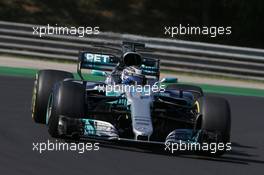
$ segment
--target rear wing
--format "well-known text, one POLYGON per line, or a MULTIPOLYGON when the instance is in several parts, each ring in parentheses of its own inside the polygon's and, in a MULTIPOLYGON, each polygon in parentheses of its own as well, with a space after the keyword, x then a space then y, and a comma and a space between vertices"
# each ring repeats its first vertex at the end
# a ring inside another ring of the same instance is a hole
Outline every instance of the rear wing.
POLYGON ((82 77, 81 70, 84 69, 96 70, 107 71, 112 71, 120 61, 118 57, 115 56, 110 54, 96 53, 82 51, 82 52, 79 53, 78 63, 77 72, 80 76, 81 77, 82 77))
MULTIPOLYGON (((107 71, 112 71, 118 64, 121 61, 119 57, 109 54, 99 53, 95 53, 83 51, 79 53, 78 63, 77 72, 80 76, 82 79, 82 75, 81 70, 84 69, 96 70, 107 71)), ((141 67, 143 75, 154 76, 158 78, 159 78, 160 72, 159 67, 160 69, 160 64, 159 59, 147 58, 143 57, 141 67)))
POLYGON ((141 66, 142 72, 145 75, 151 76, 154 76, 159 79, 160 73, 160 61, 159 59, 149 58, 144 58, 143 57, 141 66))
POLYGON ((86 52, 80 52, 79 59, 79 68, 82 69, 93 69, 97 70, 110 71, 118 64, 119 60, 119 58, 113 55, 109 54, 96 53, 86 52))

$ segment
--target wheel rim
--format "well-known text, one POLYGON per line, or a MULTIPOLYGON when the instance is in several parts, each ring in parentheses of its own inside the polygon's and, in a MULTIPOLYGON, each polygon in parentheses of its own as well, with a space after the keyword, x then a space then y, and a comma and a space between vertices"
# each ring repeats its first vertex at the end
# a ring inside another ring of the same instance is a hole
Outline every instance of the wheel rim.
POLYGON ((46 124, 48 124, 51 114, 53 101, 52 93, 49 98, 47 107, 46 118, 46 124))
POLYGON ((35 119, 36 102, 37 94, 37 88, 38 78, 38 74, 36 74, 36 78, 35 79, 33 91, 32 100, 31 108, 32 114, 32 118, 35 119))

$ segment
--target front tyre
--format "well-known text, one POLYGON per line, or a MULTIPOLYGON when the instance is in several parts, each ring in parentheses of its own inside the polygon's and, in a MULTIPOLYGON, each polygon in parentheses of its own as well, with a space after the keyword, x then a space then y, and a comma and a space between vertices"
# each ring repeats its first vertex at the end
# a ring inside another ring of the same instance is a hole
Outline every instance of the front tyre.
POLYGON ((36 79, 35 79, 33 92, 32 99, 32 105, 31 107, 32 117, 35 122, 45 124, 46 122, 46 111, 49 97, 53 87, 55 83, 62 81, 67 78, 73 78, 73 74, 68 72, 55 70, 40 70, 36 75, 36 79))
POLYGON ((60 116, 64 116, 74 118, 80 118, 84 117, 85 113, 85 93, 86 93, 84 85, 80 83, 71 81, 64 81, 59 83, 58 83, 55 87, 50 97, 49 104, 47 110, 48 130, 49 134, 53 137, 59 137, 58 128, 59 118, 60 116))
MULTIPOLYGON (((226 99, 218 97, 212 97, 204 96, 199 99, 198 102, 199 107, 198 108, 202 118, 198 118, 198 125, 201 125, 197 127, 203 130, 219 134, 220 138, 219 142, 221 142, 225 144, 225 145, 230 142, 231 119, 231 115, 230 108, 228 101, 226 99)), ((218 156, 224 154, 225 151, 217 151, 216 155, 218 156)))

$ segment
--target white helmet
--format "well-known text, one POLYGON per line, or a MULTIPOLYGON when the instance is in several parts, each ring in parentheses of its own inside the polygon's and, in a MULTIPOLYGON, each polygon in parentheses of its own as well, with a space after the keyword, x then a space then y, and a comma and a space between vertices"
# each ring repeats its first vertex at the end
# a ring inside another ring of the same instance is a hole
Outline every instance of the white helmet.
POLYGON ((130 66, 126 68, 122 71, 121 77, 122 81, 122 84, 133 84, 140 85, 144 84, 145 77, 142 73, 142 71, 139 67, 135 66, 130 66))

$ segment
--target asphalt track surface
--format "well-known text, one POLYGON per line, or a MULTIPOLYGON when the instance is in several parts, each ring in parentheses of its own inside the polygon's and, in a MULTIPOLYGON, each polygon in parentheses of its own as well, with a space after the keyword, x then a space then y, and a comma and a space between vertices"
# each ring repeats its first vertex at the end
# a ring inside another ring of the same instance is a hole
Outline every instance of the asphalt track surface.
POLYGON ((219 158, 202 157, 194 155, 175 155, 171 156, 162 154, 158 152, 149 152, 145 150, 137 149, 126 147, 115 147, 101 146, 99 151, 92 151, 81 154, 75 151, 55 151, 45 152, 41 154, 37 151, 33 151, 33 142, 45 142, 49 139, 54 141, 48 134, 46 126, 36 124, 32 121, 30 112, 31 96, 33 85, 33 79, 17 77, 0 76, 0 175, 14 175, 18 174, 23 175, 40 174, 72 174, 76 175, 83 174, 96 174, 135 175, 188 174, 200 174, 204 175, 209 174, 263 174, 264 168, 264 98, 226 95, 224 96, 230 102, 232 111, 232 151, 219 158))

